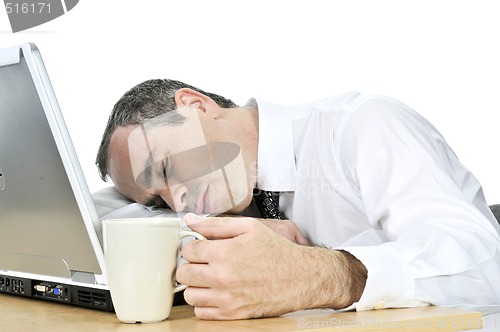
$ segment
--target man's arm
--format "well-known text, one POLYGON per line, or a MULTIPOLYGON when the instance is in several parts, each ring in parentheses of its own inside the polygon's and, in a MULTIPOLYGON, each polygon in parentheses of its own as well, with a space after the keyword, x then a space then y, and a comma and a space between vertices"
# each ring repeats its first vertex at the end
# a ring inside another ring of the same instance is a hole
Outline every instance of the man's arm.
POLYGON ((195 307, 195 314, 202 319, 240 319, 276 316, 293 311, 312 308, 344 308, 358 300, 362 294, 367 275, 367 271, 361 263, 348 252, 316 247, 298 245, 286 239, 253 218, 214 218, 200 219, 193 216, 185 219, 186 223, 193 229, 212 239, 207 241, 191 241, 183 250, 183 256, 189 263, 183 265, 178 268, 176 277, 179 282, 189 285, 184 294, 186 301, 195 307))
POLYGON ((383 244, 371 246, 361 243, 351 243, 349 247, 341 247, 363 262, 369 273, 363 294, 355 306, 355 310, 370 310, 376 308, 421 306, 430 304, 455 307, 486 312, 500 311, 500 246, 499 227, 488 209, 479 182, 460 162, 443 138, 431 124, 406 106, 392 99, 376 97, 366 101, 347 117, 342 128, 342 135, 337 135, 338 143, 337 155, 347 180, 360 200, 368 221, 372 227, 384 232, 383 244))

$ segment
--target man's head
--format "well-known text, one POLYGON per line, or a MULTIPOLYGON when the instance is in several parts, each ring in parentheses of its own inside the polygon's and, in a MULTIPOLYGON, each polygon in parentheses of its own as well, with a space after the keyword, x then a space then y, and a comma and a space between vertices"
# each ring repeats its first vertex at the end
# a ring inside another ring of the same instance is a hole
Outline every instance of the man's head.
MULTIPOLYGON (((140 83, 125 93, 114 106, 105 129, 97 155, 96 162, 101 177, 105 182, 109 176, 108 169, 108 153, 111 136, 116 128, 142 124, 145 120, 152 119, 165 113, 176 109, 175 96, 176 91, 183 88, 188 88, 208 96, 222 108, 227 108, 238 107, 235 103, 217 94, 209 93, 185 83, 179 81, 166 79, 154 79, 140 83)), ((177 118, 177 125, 181 123, 183 119, 177 118)))
POLYGON ((115 104, 107 124, 98 153, 96 161, 101 177, 105 180, 110 177, 119 191, 130 199, 146 205, 168 206, 177 211, 190 211, 201 213, 239 212, 249 204, 253 182, 249 180, 255 167, 248 164, 250 146, 247 139, 240 140, 241 133, 235 132, 230 109, 234 109, 238 106, 230 100, 218 95, 209 93, 179 81, 167 80, 149 80, 136 86, 124 94, 122 98, 115 104))

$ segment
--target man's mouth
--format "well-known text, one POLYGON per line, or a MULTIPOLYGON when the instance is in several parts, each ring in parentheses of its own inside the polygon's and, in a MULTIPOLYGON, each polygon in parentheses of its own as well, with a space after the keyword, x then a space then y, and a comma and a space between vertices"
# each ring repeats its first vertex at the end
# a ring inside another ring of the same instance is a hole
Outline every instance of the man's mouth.
POLYGON ((208 186, 204 196, 204 207, 203 211, 206 213, 212 213, 212 208, 210 200, 209 191, 208 186))
POLYGON ((203 194, 200 195, 197 201, 195 208, 195 214, 201 214, 205 212, 206 213, 210 213, 210 212, 206 210, 210 210, 210 203, 208 195, 208 187, 207 187, 203 194))

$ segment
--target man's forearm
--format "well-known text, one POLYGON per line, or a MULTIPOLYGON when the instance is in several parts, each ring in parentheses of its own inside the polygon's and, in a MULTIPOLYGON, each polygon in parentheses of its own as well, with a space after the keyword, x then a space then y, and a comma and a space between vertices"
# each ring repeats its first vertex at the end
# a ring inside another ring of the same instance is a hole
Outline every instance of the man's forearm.
POLYGON ((310 266, 311 278, 311 294, 315 294, 314 298, 309 299, 313 302, 306 304, 309 308, 326 308, 341 309, 349 306, 360 299, 366 283, 367 275, 367 271, 364 265, 360 261, 347 251, 315 247, 307 247, 306 249, 310 266))

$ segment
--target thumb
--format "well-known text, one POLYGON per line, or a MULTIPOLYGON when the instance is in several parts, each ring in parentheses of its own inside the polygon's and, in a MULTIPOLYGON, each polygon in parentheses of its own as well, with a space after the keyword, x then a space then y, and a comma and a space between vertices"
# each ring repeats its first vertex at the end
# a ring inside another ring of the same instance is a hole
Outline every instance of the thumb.
POLYGON ((256 219, 250 218, 244 218, 238 217, 234 218, 230 217, 201 217, 192 213, 188 213, 184 218, 184 222, 188 227, 210 239, 227 239, 239 236, 249 232, 256 227, 254 225, 261 225, 256 219))

